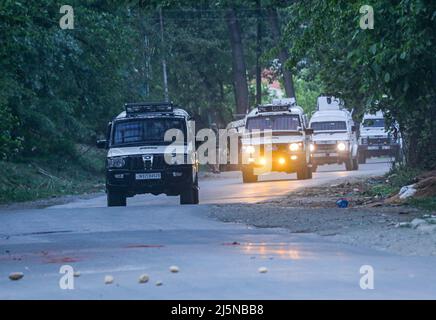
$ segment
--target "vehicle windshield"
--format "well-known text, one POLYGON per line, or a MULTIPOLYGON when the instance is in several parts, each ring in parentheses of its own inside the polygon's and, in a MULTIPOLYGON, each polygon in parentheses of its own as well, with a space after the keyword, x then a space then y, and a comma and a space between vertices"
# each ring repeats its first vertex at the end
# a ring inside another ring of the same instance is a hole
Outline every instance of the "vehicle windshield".
POLYGON ((247 121, 246 128, 249 130, 257 129, 258 130, 278 130, 293 131, 297 131, 300 124, 299 115, 276 115, 274 116, 261 116, 250 118, 247 121))
POLYGON ((385 123, 384 119, 366 119, 365 121, 364 119, 363 126, 366 127, 379 127, 383 128, 385 127, 385 123))
MULTIPOLYGON (((121 145, 135 145, 154 144, 167 145, 172 143, 172 141, 165 141, 164 138, 166 132, 171 129, 176 129, 180 130, 179 134, 183 134, 183 137, 179 136, 177 140, 186 142, 186 127, 184 119, 176 118, 149 118, 147 119, 138 119, 121 121, 115 122, 113 132, 113 138, 112 145, 120 146, 121 145)), ((177 138, 173 138, 174 141, 177 138)))
POLYGON ((311 128, 315 131, 346 131, 347 129, 346 122, 344 121, 325 121, 323 122, 312 122, 311 124, 311 128))

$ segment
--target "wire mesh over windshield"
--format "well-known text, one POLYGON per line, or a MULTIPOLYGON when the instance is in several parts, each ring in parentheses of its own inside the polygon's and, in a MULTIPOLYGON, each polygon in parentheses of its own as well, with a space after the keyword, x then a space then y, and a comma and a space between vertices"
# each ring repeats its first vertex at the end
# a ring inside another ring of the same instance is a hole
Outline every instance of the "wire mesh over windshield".
POLYGON ((124 121, 116 123, 114 128, 113 145, 142 143, 151 143, 156 142, 161 143, 165 142, 164 137, 166 132, 171 129, 179 129, 181 134, 185 134, 185 125, 183 119, 176 119, 164 118, 158 119, 154 118, 152 119, 143 119, 124 121))
POLYGON ((330 121, 328 122, 314 122, 311 124, 311 128, 315 131, 347 131, 346 122, 342 121, 330 121))
POLYGON ((380 127, 384 128, 385 127, 385 123, 384 119, 366 119, 365 121, 364 119, 363 126, 366 127, 380 127))
POLYGON ((248 130, 285 130, 296 131, 300 125, 300 123, 298 115, 279 115, 275 116, 261 116, 247 119, 247 126, 246 126, 248 130))

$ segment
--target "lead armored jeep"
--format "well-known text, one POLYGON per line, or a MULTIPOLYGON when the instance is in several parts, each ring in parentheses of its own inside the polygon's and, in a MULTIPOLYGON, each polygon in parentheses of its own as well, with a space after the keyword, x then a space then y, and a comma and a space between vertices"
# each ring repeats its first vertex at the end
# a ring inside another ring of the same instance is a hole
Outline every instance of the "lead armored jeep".
POLYGON ((126 198, 141 194, 180 196, 180 204, 199 204, 198 167, 194 143, 188 141, 188 132, 190 124, 188 113, 184 110, 176 107, 171 103, 133 103, 125 105, 125 111, 119 114, 108 126, 106 140, 97 141, 98 147, 108 149, 106 168, 106 189, 108 206, 126 206, 126 198), (167 130, 174 130, 182 138, 168 140, 166 136, 167 130))

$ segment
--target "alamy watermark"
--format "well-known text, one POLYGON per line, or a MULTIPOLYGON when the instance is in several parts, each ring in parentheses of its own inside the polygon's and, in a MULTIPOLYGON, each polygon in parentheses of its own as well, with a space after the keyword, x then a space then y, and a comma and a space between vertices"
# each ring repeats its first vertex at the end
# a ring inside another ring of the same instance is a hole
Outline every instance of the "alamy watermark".
POLYGON ((68 5, 62 5, 59 12, 64 15, 60 18, 59 23, 59 25, 62 30, 70 30, 74 29, 74 10, 72 6, 68 5))
POLYGON ((364 290, 373 290, 374 288, 374 268, 370 265, 362 265, 359 271, 362 276, 361 276, 359 284, 361 289, 364 290))
POLYGON ((374 11, 372 6, 368 5, 363 5, 362 7, 361 5, 359 12, 363 15, 361 15, 359 24, 361 29, 364 30, 370 29, 374 29, 374 11))

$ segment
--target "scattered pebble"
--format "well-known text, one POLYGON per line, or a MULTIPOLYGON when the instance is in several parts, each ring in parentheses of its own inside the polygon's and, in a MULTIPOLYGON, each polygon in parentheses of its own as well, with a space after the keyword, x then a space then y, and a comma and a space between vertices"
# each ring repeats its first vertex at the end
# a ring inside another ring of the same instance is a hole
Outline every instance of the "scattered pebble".
POLYGON ((24 276, 25 275, 21 272, 14 272, 9 275, 9 279, 14 281, 22 279, 24 276))
POLYGON ((104 279, 105 284, 112 284, 114 280, 113 276, 109 275, 106 275, 104 279))
POLYGON ((162 286, 163 285, 162 281, 157 281, 155 285, 158 286, 162 286))
POLYGON ((265 267, 261 267, 258 269, 259 273, 267 273, 268 269, 265 267))
POLYGON ((174 273, 178 273, 179 272, 179 268, 176 266, 172 266, 169 268, 170 272, 174 273))
POLYGON ((146 274, 142 274, 139 278, 139 283, 147 283, 149 280, 149 276, 146 274))

